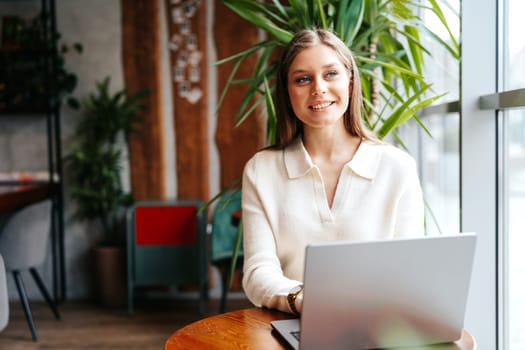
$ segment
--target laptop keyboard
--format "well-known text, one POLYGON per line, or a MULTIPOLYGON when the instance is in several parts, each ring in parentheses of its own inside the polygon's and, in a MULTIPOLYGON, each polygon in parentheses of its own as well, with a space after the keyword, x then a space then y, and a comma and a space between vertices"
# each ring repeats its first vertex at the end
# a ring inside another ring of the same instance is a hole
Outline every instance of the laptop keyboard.
POLYGON ((301 331, 292 331, 290 332, 292 336, 293 336, 298 340, 299 340, 300 332, 301 331))

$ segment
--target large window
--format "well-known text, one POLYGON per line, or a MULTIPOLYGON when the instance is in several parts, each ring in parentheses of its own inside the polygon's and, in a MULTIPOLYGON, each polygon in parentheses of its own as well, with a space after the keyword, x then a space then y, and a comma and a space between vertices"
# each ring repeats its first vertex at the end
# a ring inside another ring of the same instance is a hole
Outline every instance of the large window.
POLYGON ((503 241, 505 245, 504 250, 505 265, 504 282, 504 309, 506 325, 504 335, 507 340, 509 350, 518 350, 525 349, 525 256, 524 252, 525 246, 525 235, 523 231, 525 225, 525 110, 505 112, 507 135, 506 159, 507 163, 506 167, 507 173, 505 179, 508 183, 505 193, 506 211, 502 214, 507 222, 506 229, 501 234, 505 237, 503 241))
MULTIPOLYGON (((449 92, 446 97, 436 105, 426 109, 421 118, 432 134, 432 138, 426 135, 414 124, 407 125, 403 131, 411 152, 417 157, 422 185, 427 205, 427 234, 439 234, 460 231, 477 233, 477 244, 465 322, 465 327, 473 334, 480 349, 525 350, 525 106, 525 0, 441 0, 440 4, 445 4, 445 16, 454 20, 461 4, 461 68, 453 63, 445 53, 434 50, 428 59, 436 63, 426 72, 439 92, 449 92)), ((429 24, 438 23, 430 15, 422 14, 429 24)))
MULTIPOLYGON (((503 276, 502 291, 503 297, 501 310, 503 323, 502 334, 504 347, 509 350, 518 350, 525 349, 525 264, 525 235, 523 231, 525 225, 525 93, 521 93, 521 102, 523 108, 503 109, 498 116, 502 119, 502 144, 503 172, 500 181, 502 192, 502 202, 501 219, 503 223, 500 234, 502 238, 502 265, 503 276)), ((522 16, 525 11, 525 0, 508 0, 501 5, 504 26, 500 34, 503 44, 502 49, 503 65, 501 69, 503 90, 525 89, 525 23, 522 16)))
POLYGON ((432 52, 432 58, 440 62, 427 72, 436 83, 436 89, 450 92, 437 108, 430 108, 423 119, 434 137, 430 138, 413 126, 407 126, 406 130, 411 136, 419 163, 422 185, 431 215, 427 215, 427 233, 434 234, 459 230, 477 232, 478 240, 466 322, 466 327, 475 335, 480 349, 525 350, 525 232, 525 85, 525 22, 522 17, 525 12, 525 0, 478 0, 442 1, 446 5, 446 18, 454 18, 461 3, 461 39, 462 47, 461 68, 454 67, 442 52, 432 52), (461 103, 453 103, 459 99, 461 103))
MULTIPOLYGON (((525 2, 517 0, 482 0, 490 6, 475 19, 470 16, 466 26, 470 35, 480 35, 486 39, 486 46, 472 47, 464 53, 471 57, 464 60, 473 64, 481 57, 488 57, 489 64, 482 67, 487 73, 482 77, 496 77, 492 88, 478 79, 476 83, 483 86, 484 91, 467 80, 480 76, 480 70, 466 69, 470 73, 463 75, 462 83, 480 95, 478 110, 464 108, 469 121, 476 124, 476 129, 486 130, 471 137, 463 131, 462 135, 470 142, 471 146, 489 150, 485 145, 492 145, 497 151, 496 161, 478 162, 486 169, 491 166, 491 173, 496 174, 497 196, 494 201, 497 205, 494 216, 496 217, 495 234, 491 234, 491 229, 479 228, 484 232, 483 241, 483 253, 491 256, 483 256, 483 278, 478 272, 477 281, 486 287, 485 303, 497 300, 496 315, 488 318, 488 323, 497 320, 497 345, 500 350, 525 350, 525 285, 523 278, 525 271, 525 238, 523 234, 525 201, 525 38, 522 34, 525 30, 525 23, 520 15, 525 11, 525 2), (497 292, 497 299, 490 297, 490 291, 493 287, 497 292), (497 258, 492 260, 491 251, 497 252, 497 258), (493 272, 490 264, 494 265, 498 268, 493 272), (490 136, 494 132, 497 138, 490 136), (491 25, 499 22, 499 26, 491 25), (492 123, 498 127, 492 128, 492 123), (494 93, 483 94, 490 91, 494 93)), ((485 214, 480 221, 492 216, 491 210, 477 208, 485 214)), ((491 176, 478 172, 481 178, 491 180, 491 176)), ((492 208, 493 203, 487 202, 485 206, 492 208)), ((472 196, 467 190, 461 195, 472 196)), ((464 215, 469 221, 474 215, 464 215)), ((486 190, 492 193, 490 183, 486 190)), ((469 208, 463 207, 463 212, 469 208)), ((468 223, 474 227, 475 223, 468 223)))
MULTIPOLYGON (((459 60, 454 58, 442 45, 438 45, 432 40, 428 40, 423 44, 431 49, 426 57, 425 74, 433 84, 433 92, 447 94, 438 101, 438 105, 427 109, 419 116, 432 135, 425 134, 416 122, 412 121, 403 129, 403 136, 408 142, 410 152, 417 157, 421 183, 424 194, 426 206, 426 234, 432 235, 458 233, 460 229, 459 190, 459 117, 458 109, 459 89, 459 60)), ((460 27, 459 0, 445 0, 439 2, 452 32, 455 37, 459 42, 460 27)), ((450 43, 449 34, 436 15, 428 9, 421 14, 429 28, 443 40, 450 43)))
POLYGON ((432 133, 432 138, 425 137, 421 141, 421 149, 424 155, 421 159, 421 180, 427 206, 426 213, 426 229, 428 235, 447 234, 454 234, 460 231, 459 218, 459 113, 446 113, 429 115, 425 119, 425 123, 432 133))

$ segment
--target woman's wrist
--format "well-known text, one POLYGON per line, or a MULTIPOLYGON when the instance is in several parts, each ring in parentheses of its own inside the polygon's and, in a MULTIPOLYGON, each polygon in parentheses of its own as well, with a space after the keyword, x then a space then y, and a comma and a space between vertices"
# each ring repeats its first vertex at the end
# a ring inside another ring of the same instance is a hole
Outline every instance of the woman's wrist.
POLYGON ((294 287, 289 291, 287 298, 288 304, 290 309, 294 314, 299 315, 302 308, 302 297, 300 297, 300 294, 302 294, 303 286, 299 285, 294 287))

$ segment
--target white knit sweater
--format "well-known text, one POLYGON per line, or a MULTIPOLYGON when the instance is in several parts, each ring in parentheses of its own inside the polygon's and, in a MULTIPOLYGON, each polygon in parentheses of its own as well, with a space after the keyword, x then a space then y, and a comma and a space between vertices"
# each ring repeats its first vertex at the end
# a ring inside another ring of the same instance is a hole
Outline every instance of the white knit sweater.
POLYGON ((289 290, 303 281, 305 247, 312 242, 342 240, 375 240, 406 236, 422 235, 424 231, 424 205, 415 162, 411 156, 393 146, 363 141, 351 161, 345 165, 340 175, 332 207, 328 205, 319 168, 313 163, 302 142, 300 138, 284 150, 264 150, 257 153, 247 162, 244 170, 242 186, 242 218, 244 233, 244 265, 243 286, 249 300, 255 305, 291 312, 286 300, 289 290))

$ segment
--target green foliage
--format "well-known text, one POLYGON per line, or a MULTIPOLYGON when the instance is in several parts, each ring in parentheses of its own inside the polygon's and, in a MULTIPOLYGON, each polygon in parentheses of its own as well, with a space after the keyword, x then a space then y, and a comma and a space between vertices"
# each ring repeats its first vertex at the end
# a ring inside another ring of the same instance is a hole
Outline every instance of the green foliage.
POLYGON ((132 204, 133 200, 131 194, 124 192, 120 177, 122 157, 118 139, 120 132, 126 139, 134 132, 141 112, 144 108, 140 101, 146 96, 146 92, 140 92, 130 97, 124 89, 111 95, 109 89, 110 79, 106 77, 104 81, 96 83, 96 94, 90 94, 83 104, 86 113, 83 120, 79 123, 76 135, 78 142, 66 159, 70 169, 73 186, 71 190, 72 197, 78 202, 78 209, 74 216, 78 219, 98 219, 102 225, 104 233, 103 244, 112 245, 119 244, 120 237, 118 231, 124 208, 132 204))
MULTIPOLYGON (((426 37, 444 47, 454 59, 459 59, 459 45, 452 33, 437 0, 427 0, 430 6, 426 7, 418 1, 400 0, 292 0, 284 1, 222 0, 224 4, 241 17, 264 31, 267 35, 266 39, 234 55, 219 60, 216 65, 233 62, 233 69, 219 99, 219 109, 231 85, 246 85, 246 92, 236 116, 236 125, 240 124, 250 116, 257 106, 262 104, 266 107, 267 119, 266 131, 267 143, 274 144, 276 135, 276 118, 273 98, 275 79, 278 62, 271 59, 279 56, 274 53, 288 44, 295 33, 303 29, 321 28, 330 30, 338 35, 353 52, 361 77, 364 104, 363 115, 368 126, 381 140, 391 134, 400 145, 405 146, 395 130, 411 119, 415 120, 429 136, 429 132, 417 115, 418 111, 436 101, 444 95, 433 92, 431 83, 424 78, 425 55, 432 55, 429 49, 423 45, 422 38, 426 37), (449 34, 449 38, 445 41, 427 27, 417 13, 426 9, 434 13, 449 34), (250 77, 237 77, 237 70, 241 63, 252 55, 256 55, 257 63, 250 77)), ((229 188, 214 196, 210 203, 221 197, 229 188)), ((238 234, 237 248, 242 234, 242 224, 238 234)), ((232 265, 232 275, 236 257, 236 250, 232 265)))
POLYGON ((28 21, 16 16, 8 16, 4 17, 3 45, 0 51, 0 109, 5 109, 12 112, 30 112, 46 110, 48 106, 52 108, 59 108, 65 101, 71 108, 79 108, 79 103, 72 95, 78 81, 77 76, 66 67, 66 55, 73 53, 82 53, 83 47, 79 42, 69 46, 61 42, 61 35, 53 30, 50 18, 42 14, 28 21))
POLYGON ((275 139, 275 115, 272 98, 277 62, 271 59, 275 50, 285 46, 297 31, 310 28, 322 28, 331 30, 339 36, 353 52, 360 72, 363 87, 365 123, 382 138, 395 132, 398 127, 412 118, 423 126, 417 115, 418 111, 443 96, 432 92, 431 85, 423 76, 424 56, 433 54, 422 44, 422 37, 427 37, 443 46, 454 58, 459 59, 459 47, 436 0, 429 0, 430 6, 425 7, 417 1, 399 0, 297 0, 260 2, 248 0, 222 0, 225 5, 244 19, 266 32, 267 39, 239 53, 220 60, 217 64, 234 61, 233 70, 219 100, 219 107, 229 87, 235 84, 246 84, 247 91, 237 115, 237 124, 241 123, 263 102, 267 108, 267 143, 273 143, 275 139), (417 14, 425 8, 433 12, 450 35, 449 41, 443 40, 429 29, 417 14), (251 77, 236 77, 237 66, 251 55, 257 55, 257 64, 251 77), (379 96, 379 100, 374 100, 373 96, 379 96))

